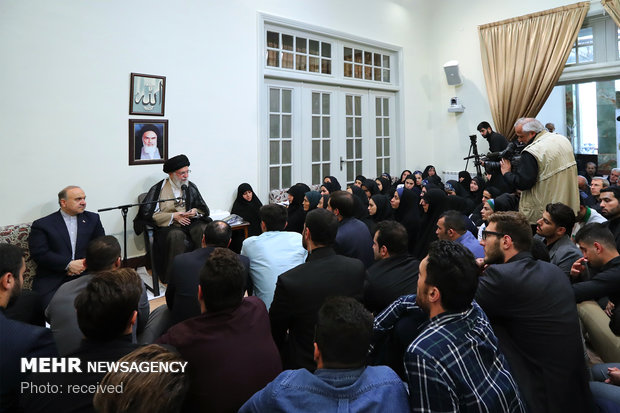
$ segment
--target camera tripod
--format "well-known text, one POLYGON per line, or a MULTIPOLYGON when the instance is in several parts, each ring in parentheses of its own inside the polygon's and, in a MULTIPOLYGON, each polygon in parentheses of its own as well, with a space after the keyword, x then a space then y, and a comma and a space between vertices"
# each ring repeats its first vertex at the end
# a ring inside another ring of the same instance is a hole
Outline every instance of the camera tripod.
POLYGON ((462 159, 467 160, 465 170, 467 170, 468 164, 470 159, 474 159, 474 164, 476 168, 477 174, 478 177, 482 178, 481 163, 480 158, 481 158, 478 152, 477 145, 477 135, 469 135, 470 141, 470 146, 468 156, 462 159), (473 156, 472 154, 473 151, 473 156))

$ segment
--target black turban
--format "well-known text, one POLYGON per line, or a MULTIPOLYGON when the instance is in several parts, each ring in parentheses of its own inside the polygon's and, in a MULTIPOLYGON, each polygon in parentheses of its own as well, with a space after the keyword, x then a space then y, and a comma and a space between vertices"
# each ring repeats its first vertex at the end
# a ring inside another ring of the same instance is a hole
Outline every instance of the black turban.
POLYGON ((166 173, 170 173, 182 168, 190 165, 189 160, 186 155, 182 154, 171 158, 166 161, 163 166, 163 171, 166 173))

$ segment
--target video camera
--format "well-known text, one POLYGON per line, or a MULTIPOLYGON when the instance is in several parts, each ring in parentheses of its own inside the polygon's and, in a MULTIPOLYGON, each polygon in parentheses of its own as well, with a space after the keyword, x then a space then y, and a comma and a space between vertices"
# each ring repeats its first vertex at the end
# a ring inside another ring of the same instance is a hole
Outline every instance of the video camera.
POLYGON ((505 158, 511 162, 511 171, 515 171, 519 167, 521 159, 521 154, 525 146, 515 139, 508 144, 508 145, 502 152, 490 152, 480 160, 484 162, 485 171, 489 174, 501 174, 501 170, 500 161, 505 158))

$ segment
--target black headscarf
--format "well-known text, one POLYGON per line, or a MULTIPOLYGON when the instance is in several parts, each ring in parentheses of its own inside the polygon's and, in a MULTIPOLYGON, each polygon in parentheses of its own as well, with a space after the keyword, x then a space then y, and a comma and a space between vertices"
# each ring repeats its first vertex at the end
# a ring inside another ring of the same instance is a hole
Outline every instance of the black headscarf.
POLYGON ((470 183, 471 185, 471 180, 472 181, 476 182, 478 186, 478 190, 472 192, 470 189, 469 193, 469 197, 475 205, 479 204, 482 200, 482 197, 484 189, 484 182, 482 178, 477 176, 476 176, 471 179, 470 183))
POLYGON ((367 179, 363 181, 362 185, 362 189, 364 189, 364 187, 369 191, 371 196, 379 193, 379 190, 375 180, 369 179, 367 179))
POLYGON ((327 176, 324 178, 324 182, 325 182, 325 178, 329 178, 330 180, 331 186, 333 189, 333 191, 330 190, 330 193, 334 191, 341 190, 341 186, 338 180, 333 176, 327 176))
POLYGON ((351 185, 351 190, 353 195, 354 203, 354 217, 358 219, 363 219, 368 217, 368 198, 363 190, 355 185, 351 185))
POLYGON ((370 215, 373 221, 378 222, 385 220, 393 219, 393 210, 391 206, 390 201, 387 196, 381 194, 377 194, 370 197, 376 206, 376 212, 374 215, 370 215))
POLYGON ((325 187, 329 193, 330 194, 334 192, 335 191, 340 190, 339 185, 338 183, 338 189, 336 189, 336 185, 332 182, 324 182, 321 186, 325 187))
POLYGON ((404 184, 404 181, 407 176, 411 174, 411 171, 407 169, 406 169, 402 171, 399 177, 399 180, 395 183, 398 184, 404 184))
POLYGON ((468 194, 470 191, 470 186, 469 186, 472 179, 471 174, 467 171, 461 171, 458 173, 459 183, 468 194), (462 182, 461 178, 463 178, 462 182))
POLYGON ((389 193, 390 195, 391 187, 391 181, 387 178, 382 176, 377 178, 381 183, 382 187, 380 193, 387 196, 389 193))
POLYGON ((260 235, 262 231, 261 231, 259 211, 262 204, 254 192, 250 184, 246 183, 243 183, 238 186, 237 195, 230 212, 239 216, 251 224, 250 225, 248 232, 249 236, 260 235), (253 195, 252 200, 248 202, 242 195, 247 191, 251 191, 253 195))
POLYGON ((437 239, 436 230, 436 225, 441 214, 447 210, 448 197, 444 191, 439 189, 434 188, 428 190, 423 196, 424 201, 429 205, 426 213, 423 215, 420 232, 416 242, 416 247, 413 254, 420 260, 426 256, 430 244, 437 239))
POLYGON ((362 175, 357 175, 355 179, 356 181, 358 180, 362 182, 363 183, 366 179, 366 177, 362 175))
POLYGON ((417 193, 411 190, 402 187, 397 189, 393 192, 398 193, 400 199, 400 203, 398 208, 394 210, 394 219, 402 224, 407 229, 409 241, 409 251, 412 252, 414 250, 416 242, 417 234, 420 228, 421 220, 419 201, 419 197, 417 193))
POLYGON ((461 197, 466 197, 470 194, 469 190, 465 191, 464 189, 457 181, 453 180, 448 180, 446 184, 450 184, 450 185, 454 190, 456 195, 457 195, 461 197))
POLYGON ((303 209, 303 201, 305 193, 310 191, 310 189, 306 184, 298 183, 294 185, 286 192, 294 198, 288 207, 288 224, 285 230, 288 231, 302 233, 305 219, 305 212, 303 209))
POLYGON ((427 165, 422 174, 423 179, 427 179, 429 176, 429 171, 431 168, 435 169, 435 177, 437 174, 436 168, 432 165, 427 165))

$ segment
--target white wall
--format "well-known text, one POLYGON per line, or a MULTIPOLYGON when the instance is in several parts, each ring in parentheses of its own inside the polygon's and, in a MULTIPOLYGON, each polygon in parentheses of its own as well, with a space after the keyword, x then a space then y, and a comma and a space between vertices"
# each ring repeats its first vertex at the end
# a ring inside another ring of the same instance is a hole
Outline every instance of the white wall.
MULTIPOLYGON (((166 117, 170 123, 170 156, 185 152, 192 162, 192 176, 212 210, 230 208, 238 183, 246 181, 256 186, 259 167, 256 154, 258 146, 258 12, 262 12, 402 47, 402 91, 403 142, 400 167, 417 168, 433 162, 439 170, 460 170, 464 165, 469 139, 479 121, 491 119, 480 60, 477 25, 567 4, 566 0, 522 0, 518 2, 433 0, 236 0, 224 1, 108 0, 3 0, 0 4, 0 134, 2 153, 0 191, 4 196, 0 225, 30 221, 56 210, 56 193, 67 184, 82 185, 88 197, 89 210, 130 203, 163 175, 161 165, 128 166, 128 95, 130 71, 167 76, 166 117), (442 68, 444 62, 458 59, 465 84, 456 88, 447 85, 442 68), (467 109, 461 115, 446 112, 451 96, 459 96, 467 109)), ((122 238, 122 221, 118 212, 105 212, 101 216, 107 232, 122 238)), ((129 256, 140 255, 144 245, 129 227, 129 256)), ((481 153, 487 150, 486 142, 479 139, 481 153)))
MULTIPOLYGON (((433 152, 436 165, 439 169, 459 170, 466 165, 462 159, 467 153, 470 142, 468 135, 476 133, 476 127, 480 121, 487 120, 493 125, 481 63, 480 44, 477 27, 480 25, 573 3, 565 0, 535 0, 503 1, 487 0, 459 1, 435 1, 429 19, 432 23, 429 37, 433 42, 433 49, 428 59, 431 63, 426 86, 428 96, 432 95, 431 106, 427 111, 426 121, 420 128, 432 130, 426 139, 434 141, 433 152), (459 60, 462 76, 464 80, 461 86, 448 86, 443 71, 443 64, 450 60, 459 60), (466 108, 463 114, 448 113, 449 98, 458 96, 466 108), (443 165, 453 165, 448 168, 443 165)), ((422 158, 422 153, 408 148, 407 164, 412 167, 426 165, 426 160, 422 158)), ((488 143, 478 134, 478 147, 480 153, 487 153, 488 143)))
MULTIPOLYGON (((128 95, 130 72, 164 75, 167 79, 165 118, 169 120, 170 156, 185 152, 191 160, 192 180, 197 184, 211 209, 229 209, 238 184, 245 181, 255 185, 259 167, 256 155, 258 131, 257 15, 263 12, 403 47, 403 59, 406 70, 403 77, 402 112, 406 120, 404 134, 408 140, 419 139, 419 129, 410 127, 427 119, 430 98, 422 86, 427 79, 429 46, 425 42, 431 2, 420 0, 343 0, 283 1, 277 0, 189 1, 3 0, 0 4, 0 136, 3 152, 1 191, 4 196, 0 225, 30 221, 57 210, 56 193, 67 184, 78 184, 86 191, 89 210, 135 202, 137 195, 164 176, 160 165, 128 166, 128 95)), ((122 221, 118 212, 106 212, 101 215, 107 233, 122 238, 122 221)), ((128 256, 140 255, 143 250, 142 238, 133 234, 130 221, 128 256)), ((135 209, 128 214, 131 221, 135 209)))

